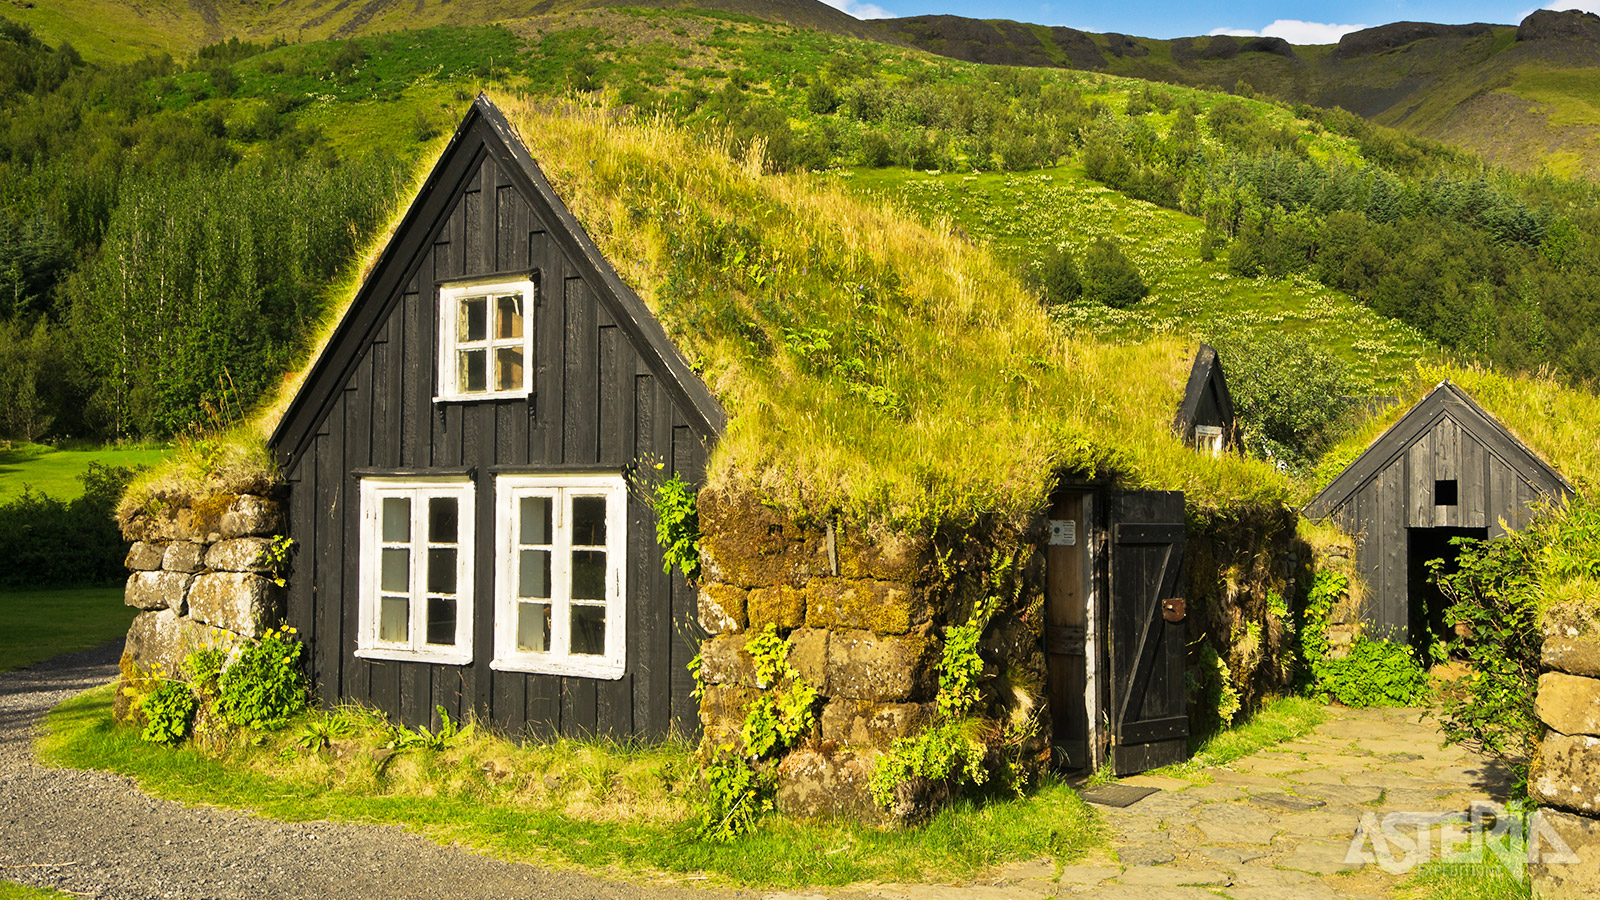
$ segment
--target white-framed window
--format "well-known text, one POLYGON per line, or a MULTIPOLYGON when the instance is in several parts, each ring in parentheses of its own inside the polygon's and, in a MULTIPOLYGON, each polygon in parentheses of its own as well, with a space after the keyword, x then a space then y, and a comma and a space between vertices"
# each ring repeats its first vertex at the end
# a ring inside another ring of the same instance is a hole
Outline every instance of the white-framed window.
POLYGON ((625 668, 625 563, 627 490, 622 475, 501 475, 496 478, 497 522, 501 523, 496 556, 495 655, 491 665, 494 669, 614 679, 622 676, 625 668))
POLYGON ((1220 426, 1197 425, 1195 429, 1195 445, 1197 449, 1214 457, 1220 457, 1224 450, 1224 435, 1223 430, 1220 426))
POLYGON ((474 487, 467 478, 433 479, 370 477, 360 480, 361 512, 358 657, 465 665, 472 661, 474 487))
POLYGON ((527 395, 531 390, 533 340, 532 311, 536 302, 536 285, 532 279, 506 282, 471 283, 441 287, 439 305, 439 400, 460 400, 527 395))

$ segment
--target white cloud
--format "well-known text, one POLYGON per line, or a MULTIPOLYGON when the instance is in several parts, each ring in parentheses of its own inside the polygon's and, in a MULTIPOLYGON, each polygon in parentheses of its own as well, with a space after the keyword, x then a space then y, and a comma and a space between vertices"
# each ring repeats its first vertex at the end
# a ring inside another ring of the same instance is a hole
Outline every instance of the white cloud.
MULTIPOLYGON (((1279 19, 1260 29, 1217 28, 1211 31, 1212 35, 1226 34, 1237 36, 1257 36, 1280 37, 1293 44, 1335 44, 1344 34, 1365 29, 1370 26, 1362 24, 1337 24, 1310 22, 1288 19, 1279 19)), ((1600 0, 1591 0, 1599 5, 1600 0)))
POLYGON ((856 0, 823 0, 828 5, 840 10, 858 19, 869 19, 892 18, 894 14, 875 4, 856 0))
MULTIPOLYGON (((1563 11, 1575 9, 1600 14, 1600 0, 1558 0, 1540 8, 1550 10, 1563 11)), ((1537 10, 1529 9, 1517 18, 1517 22, 1519 22, 1537 10)))

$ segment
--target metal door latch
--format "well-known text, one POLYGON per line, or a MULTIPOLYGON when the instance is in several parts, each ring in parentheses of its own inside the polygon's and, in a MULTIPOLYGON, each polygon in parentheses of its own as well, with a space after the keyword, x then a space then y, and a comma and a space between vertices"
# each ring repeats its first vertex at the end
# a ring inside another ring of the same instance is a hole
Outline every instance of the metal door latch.
POLYGON ((1182 621, 1186 616, 1185 600, 1180 596, 1161 600, 1162 616, 1166 621, 1176 623, 1182 621))

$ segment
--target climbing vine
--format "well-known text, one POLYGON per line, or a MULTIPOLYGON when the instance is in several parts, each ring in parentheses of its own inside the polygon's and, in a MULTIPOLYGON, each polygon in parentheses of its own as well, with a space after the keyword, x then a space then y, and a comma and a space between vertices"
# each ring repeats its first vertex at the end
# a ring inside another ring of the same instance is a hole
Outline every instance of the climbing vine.
POLYGON ((1333 657, 1327 633, 1327 622, 1333 606, 1349 589, 1348 575, 1321 570, 1314 578, 1299 630, 1304 679, 1311 692, 1331 698, 1347 706, 1409 706, 1425 701, 1428 688, 1427 674, 1411 648, 1389 641, 1357 636, 1345 656, 1333 657))

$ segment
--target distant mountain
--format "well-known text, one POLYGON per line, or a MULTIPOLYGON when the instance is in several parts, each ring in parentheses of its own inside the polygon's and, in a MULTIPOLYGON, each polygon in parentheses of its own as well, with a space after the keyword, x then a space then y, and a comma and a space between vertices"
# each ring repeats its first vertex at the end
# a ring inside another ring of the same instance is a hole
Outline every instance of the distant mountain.
POLYGON ((879 27, 928 51, 958 59, 1002 65, 1052 66, 1099 71, 1157 81, 1234 90, 1241 86, 1278 99, 1346 109, 1383 124, 1469 148, 1502 165, 1525 171, 1543 169, 1600 180, 1600 59, 1600 16, 1584 12, 1539 10, 1517 26, 1488 24, 1446 25, 1402 21, 1348 34, 1336 45, 1292 45, 1279 38, 1243 38, 1224 35, 1157 40, 1116 33, 1096 34, 1067 28, 939 15, 880 20, 879 27))

